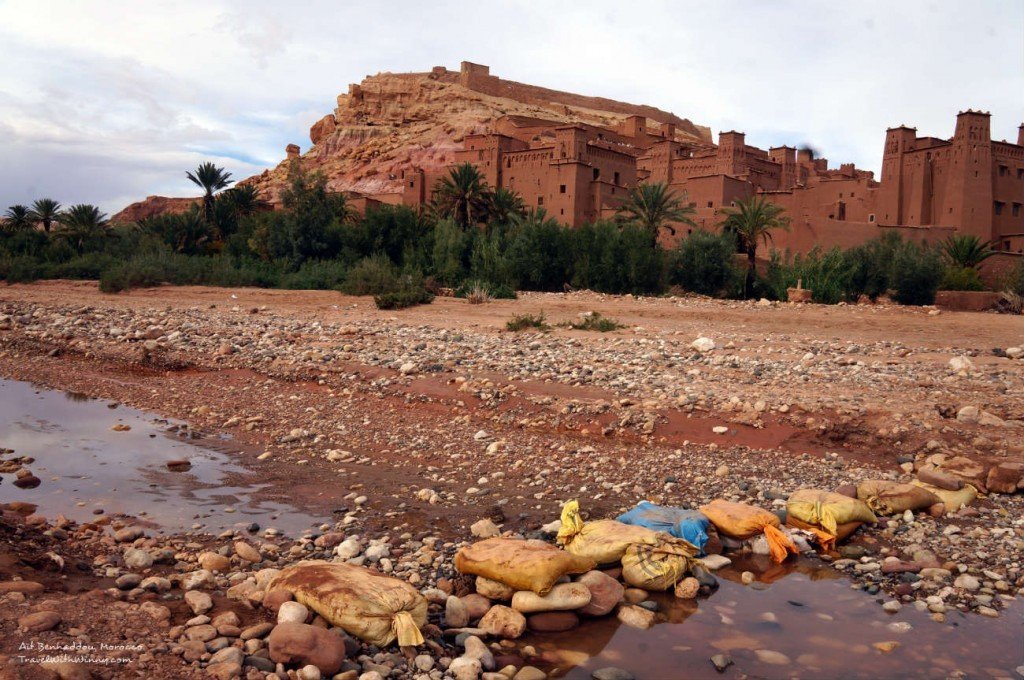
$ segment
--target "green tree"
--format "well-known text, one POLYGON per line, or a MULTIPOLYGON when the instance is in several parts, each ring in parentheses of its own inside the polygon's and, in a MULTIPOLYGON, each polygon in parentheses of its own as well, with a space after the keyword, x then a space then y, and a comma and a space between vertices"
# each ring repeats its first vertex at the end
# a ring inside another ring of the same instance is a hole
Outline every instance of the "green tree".
POLYGON ((478 169, 467 161, 449 170, 449 175, 438 180, 434 188, 431 209, 440 218, 452 219, 464 229, 477 224, 485 219, 490 205, 492 192, 478 169))
POLYGON ((694 208, 684 204, 685 196, 678 196, 668 189, 666 183, 644 183, 630 190, 626 199, 617 211, 617 217, 621 220, 636 224, 649 233, 655 242, 663 228, 673 235, 677 232, 671 223, 679 223, 696 226, 691 216, 695 213, 694 208))
POLYGON ((747 255, 748 267, 744 288, 744 295, 748 298, 753 295, 754 284, 756 273, 756 254, 759 243, 763 242, 766 246, 773 242, 772 232, 778 229, 789 231, 789 218, 783 215, 784 209, 770 202, 762 196, 752 196, 747 199, 737 201, 733 206, 724 210, 725 219, 723 223, 723 229, 735 235, 739 249, 747 255))
POLYGON ((675 249, 669 253, 669 282, 686 290, 709 296, 719 295, 733 279, 735 270, 734 261, 736 250, 736 241, 734 235, 728 233, 714 234, 704 230, 697 230, 681 240, 675 249))
POLYGON ((144 219, 139 222, 139 228, 143 231, 157 236, 169 247, 175 252, 188 255, 197 255, 204 254, 213 237, 213 227, 207 223, 198 207, 193 205, 190 210, 180 214, 163 214, 144 219))
POLYGON ((214 223, 214 204, 216 192, 228 187, 232 182, 230 173, 210 162, 204 162, 199 165, 194 173, 190 171, 186 171, 187 178, 202 189, 204 193, 203 200, 204 216, 208 223, 214 223))
POLYGON ((96 206, 87 204, 76 204, 58 215, 57 219, 62 228, 57 234, 60 239, 65 241, 79 252, 85 250, 86 246, 105 238, 107 234, 107 226, 109 222, 106 215, 96 206))
POLYGON ((942 252, 949 264, 960 269, 975 269, 983 262, 997 253, 989 243, 983 241, 975 235, 950 235, 941 245, 942 252))
POLYGON ((31 210, 25 205, 18 204, 9 207, 4 214, 3 225, 4 230, 9 232, 26 231, 33 228, 35 224, 31 210))
POLYGON ((443 219, 437 223, 434 229, 434 241, 432 250, 433 272, 437 280, 446 285, 454 286, 463 278, 465 270, 463 260, 466 249, 467 236, 465 230, 451 219, 443 219))
POLYGON ((41 222, 45 232, 50 233, 52 225, 57 219, 61 209, 61 204, 53 199, 43 198, 35 201, 32 206, 31 215, 34 222, 41 222))
POLYGON ((525 216, 527 212, 525 204, 519 194, 504 188, 498 188, 491 194, 487 212, 489 225, 509 225, 517 218, 525 216))

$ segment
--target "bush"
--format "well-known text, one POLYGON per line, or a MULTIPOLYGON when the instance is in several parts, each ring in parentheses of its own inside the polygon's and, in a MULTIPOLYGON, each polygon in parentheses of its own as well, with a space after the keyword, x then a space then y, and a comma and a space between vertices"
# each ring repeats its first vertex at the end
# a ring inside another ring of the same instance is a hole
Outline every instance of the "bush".
POLYGON ((775 252, 769 262, 765 276, 760 282, 767 290, 769 297, 781 300, 787 299, 788 289, 797 287, 798 283, 805 289, 812 291, 812 300, 822 304, 834 304, 847 299, 855 299, 861 291, 856 290, 852 283, 855 264, 847 257, 847 253, 837 248, 823 252, 817 247, 806 254, 798 254, 792 257, 787 253, 784 257, 775 252))
POLYGON ((347 269, 343 263, 336 261, 312 260, 303 263, 296 271, 285 274, 280 278, 280 288, 298 290, 321 290, 336 289, 346 281, 347 269))
POLYGON ((943 277, 944 268, 941 256, 937 250, 931 247, 906 243, 897 252, 892 262, 891 284, 895 291, 894 298, 899 303, 909 305, 928 305, 934 302, 935 294, 943 277))
POLYGON ((1019 296, 1024 296, 1024 261, 1021 261, 1013 270, 1008 279, 1006 286, 1006 290, 1019 296))
POLYGON ((398 291, 400 287, 399 274, 396 266, 383 254, 378 254, 359 261, 348 273, 342 286, 342 291, 351 295, 381 295, 398 291))
POLYGON ((374 301, 377 308, 383 310, 402 309, 421 304, 428 304, 433 301, 434 297, 425 287, 420 286, 418 287, 405 287, 397 291, 385 293, 374 296, 374 301))
POLYGON ((580 330, 606 332, 617 330, 625 327, 624 325, 604 316, 598 312, 594 311, 582 315, 580 321, 570 322, 569 325, 573 330, 580 330))
POLYGON ((164 270, 151 262, 131 261, 113 266, 102 273, 99 283, 100 291, 106 293, 115 293, 138 287, 151 287, 165 282, 166 278, 164 270))
POLYGON ((0 259, 0 277, 10 284, 34 281, 45 277, 46 268, 37 258, 26 255, 19 255, 0 259))
POLYGON ((971 267, 963 267, 951 266, 946 269, 939 287, 940 290, 961 291, 980 291, 985 290, 985 286, 981 279, 979 272, 975 269, 971 267))
POLYGON ((734 235, 728 234, 718 235, 702 230, 697 230, 681 241, 668 257, 668 282, 688 291, 710 296, 720 295, 734 277, 736 244, 734 235))
POLYGON ((546 322, 545 316, 542 311, 539 315, 526 314, 513 316, 513 318, 506 323, 506 330, 517 332, 531 328, 543 331, 547 331, 551 328, 546 322))

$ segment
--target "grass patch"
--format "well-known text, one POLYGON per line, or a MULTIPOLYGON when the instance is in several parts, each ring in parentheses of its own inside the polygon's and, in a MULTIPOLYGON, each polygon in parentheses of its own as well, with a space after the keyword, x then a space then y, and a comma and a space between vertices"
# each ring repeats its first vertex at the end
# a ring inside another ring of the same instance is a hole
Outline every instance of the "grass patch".
POLYGON ((603 332, 608 332, 624 328, 625 326, 612 319, 605 317, 599 312, 594 311, 585 313, 577 321, 569 322, 569 327, 575 330, 579 330, 603 332))
POLYGON ((523 331, 531 328, 542 331, 548 331, 551 327, 547 324, 545 316, 543 312, 537 315, 531 314, 514 315, 506 324, 506 330, 516 332, 523 331))

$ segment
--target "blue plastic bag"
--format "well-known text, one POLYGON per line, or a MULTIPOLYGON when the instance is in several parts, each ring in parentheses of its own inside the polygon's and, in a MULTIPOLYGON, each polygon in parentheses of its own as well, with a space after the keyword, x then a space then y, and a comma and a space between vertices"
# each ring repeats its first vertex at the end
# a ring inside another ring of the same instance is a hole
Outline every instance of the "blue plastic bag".
POLYGON ((627 524, 645 527, 660 532, 664 532, 687 541, 697 547, 702 555, 708 538, 707 530, 711 522, 699 511, 660 506, 643 500, 633 509, 619 516, 617 521, 627 524))

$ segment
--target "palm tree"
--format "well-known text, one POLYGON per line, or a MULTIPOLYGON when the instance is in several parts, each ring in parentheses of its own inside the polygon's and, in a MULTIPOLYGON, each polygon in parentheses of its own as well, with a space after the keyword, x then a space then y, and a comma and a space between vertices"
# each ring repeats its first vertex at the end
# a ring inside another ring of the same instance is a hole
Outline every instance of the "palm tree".
POLYGON ((490 195, 490 202, 487 208, 489 224, 501 224, 506 225, 512 223, 516 218, 526 215, 526 206, 520 195, 513 191, 503 188, 498 188, 490 195))
POLYGON ((619 220, 636 223, 650 233, 652 239, 656 241, 661 229, 665 229, 675 236, 675 228, 669 223, 681 223, 697 226, 691 217, 695 212, 694 208, 684 204, 685 195, 679 196, 670 191, 665 183, 644 183, 630 190, 627 197, 616 213, 619 220))
POLYGON ((88 242, 105 236, 108 223, 107 217, 97 206, 86 204, 76 204, 60 214, 57 219, 63 228, 57 233, 60 238, 67 241, 74 246, 77 250, 82 251, 88 242))
POLYGON ((56 221, 61 209, 61 204, 53 199, 46 198, 36 200, 33 204, 31 212, 33 221, 42 223, 45 232, 50 233, 52 223, 56 221))
POLYGON ((204 162, 198 166, 195 172, 187 171, 186 175, 189 180, 204 190, 204 216, 207 221, 212 223, 214 216, 214 194, 230 185, 234 181, 230 179, 231 173, 227 172, 222 168, 216 166, 211 162, 204 162))
POLYGON ((949 263, 960 269, 975 269, 983 262, 996 254, 990 243, 983 241, 975 235, 950 235, 942 244, 942 250, 949 263))
POLYGON ((13 232, 32 229, 35 224, 31 210, 25 205, 18 204, 9 207, 4 216, 3 224, 4 230, 13 232))
POLYGON ((431 208, 438 217, 452 219, 464 228, 477 224, 486 216, 491 199, 491 192, 484 178, 475 166, 467 162, 450 169, 448 176, 438 180, 434 189, 431 208))
POLYGON ((746 253, 748 260, 748 268, 745 284, 745 297, 752 297, 756 266, 756 254, 759 242, 763 241, 767 245, 772 242, 772 232, 777 229, 789 230, 789 218, 782 215, 784 208, 770 202, 762 196, 752 196, 748 199, 736 201, 734 207, 723 209, 724 217, 723 230, 736 234, 739 251, 746 253))
POLYGON ((260 194, 259 188, 251 184, 240 184, 226 191, 223 196, 227 200, 229 205, 234 213, 239 216, 248 216, 266 208, 268 205, 262 198, 260 194))

